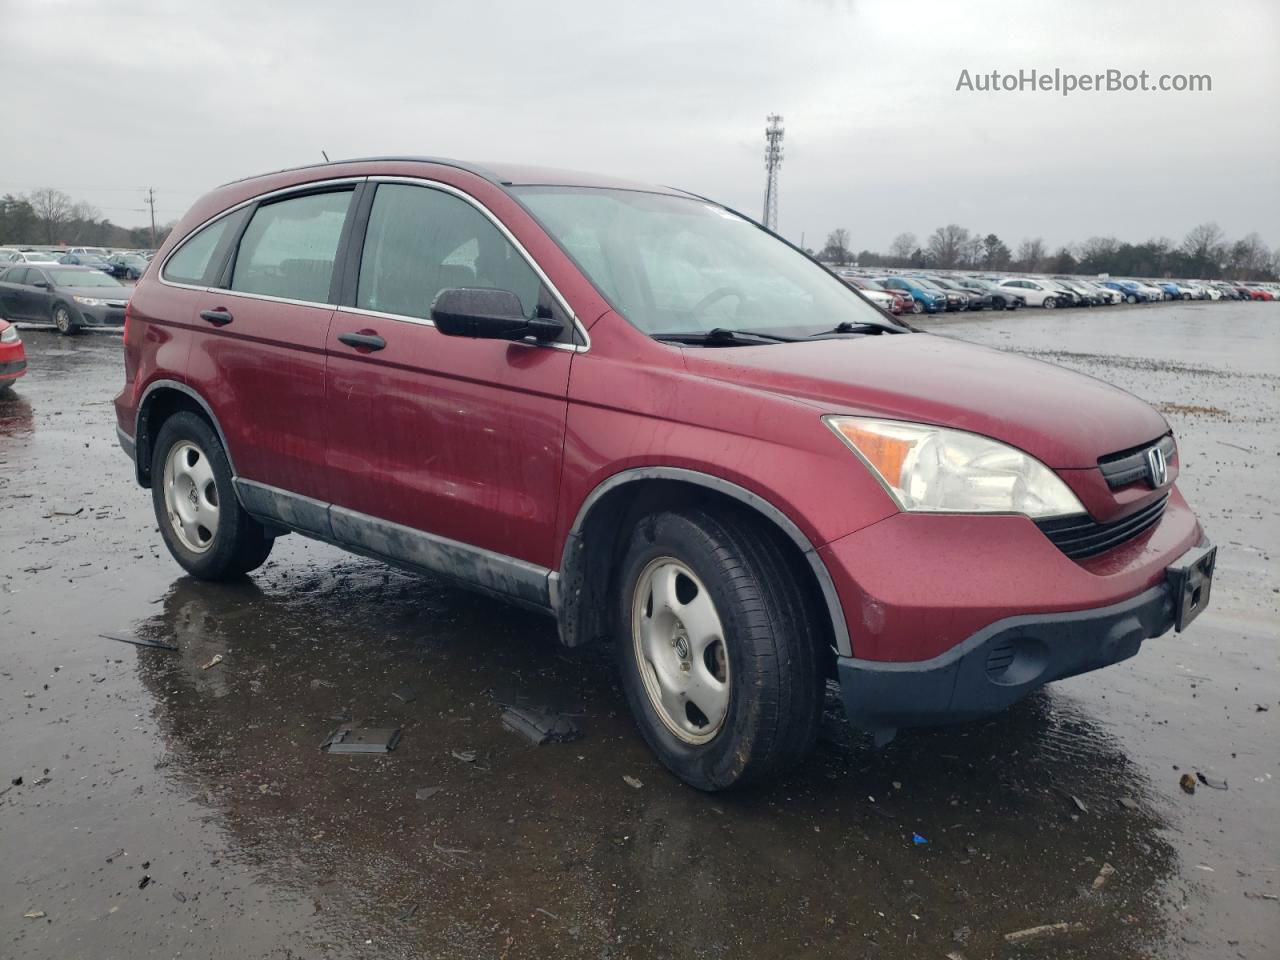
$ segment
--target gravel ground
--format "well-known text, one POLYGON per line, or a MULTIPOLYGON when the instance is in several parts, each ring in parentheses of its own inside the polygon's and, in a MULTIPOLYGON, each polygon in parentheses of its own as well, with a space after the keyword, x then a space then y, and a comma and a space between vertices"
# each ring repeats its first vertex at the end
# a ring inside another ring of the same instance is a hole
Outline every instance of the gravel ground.
POLYGON ((267 565, 241 584, 209 585, 186 578, 160 545, 149 501, 115 442, 110 398, 122 383, 119 336, 24 332, 31 368, 14 396, 0 400, 0 895, 0 956, 9 957, 788 957, 1274 957, 1280 934, 1280 650, 1277 588, 1280 314, 1277 304, 1196 304, 989 315, 930 321, 931 330, 1035 356, 1115 382, 1160 406, 1180 439, 1183 489, 1221 550, 1212 606, 1186 634, 1154 640, 1132 661, 1057 684, 988 722, 906 734, 879 753, 842 725, 835 699, 818 751, 786 782, 732 795, 704 796, 678 784, 651 759, 630 722, 612 667, 602 651, 558 649, 552 622, 292 536, 281 540, 267 565), (543 704, 575 714, 583 739, 535 748, 501 727, 499 703, 543 704), (317 747, 342 719, 403 727, 402 743, 388 756, 329 756, 317 747), (1059 922, 1069 925, 1017 946, 1005 934, 1059 922), (1180 775, 1199 772, 1228 789, 1180 790, 1180 775), (100 635, 160 640, 178 650, 136 648, 100 635))

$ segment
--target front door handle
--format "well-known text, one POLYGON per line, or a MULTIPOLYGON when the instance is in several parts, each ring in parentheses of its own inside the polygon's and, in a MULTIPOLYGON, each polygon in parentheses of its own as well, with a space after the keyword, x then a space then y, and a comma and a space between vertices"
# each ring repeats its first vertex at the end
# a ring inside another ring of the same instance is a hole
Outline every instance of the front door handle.
POLYGON ((232 322, 233 316, 230 312, 224 309, 219 308, 215 309, 201 311, 200 316, 202 319, 216 326, 224 326, 232 322))
POLYGON ((347 345, 372 351, 376 351, 385 348, 386 342, 381 336, 371 333, 348 332, 339 335, 338 340, 347 345))

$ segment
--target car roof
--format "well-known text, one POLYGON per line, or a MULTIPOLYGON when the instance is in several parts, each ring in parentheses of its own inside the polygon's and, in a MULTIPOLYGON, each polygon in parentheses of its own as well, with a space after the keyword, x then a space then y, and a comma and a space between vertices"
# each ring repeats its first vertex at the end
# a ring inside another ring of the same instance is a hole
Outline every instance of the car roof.
POLYGON ((356 164, 369 165, 410 162, 453 167, 472 173, 502 187, 521 186, 571 186, 619 189, 684 196, 696 196, 680 189, 616 177, 566 169, 500 162, 476 162, 430 156, 393 155, 345 159, 278 170, 232 181, 222 186, 237 184, 290 172, 315 170, 356 164))

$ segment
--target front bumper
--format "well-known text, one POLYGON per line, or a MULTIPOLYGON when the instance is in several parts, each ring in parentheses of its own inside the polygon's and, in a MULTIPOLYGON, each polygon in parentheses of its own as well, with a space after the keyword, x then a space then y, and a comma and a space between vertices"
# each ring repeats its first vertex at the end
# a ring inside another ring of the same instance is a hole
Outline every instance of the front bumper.
POLYGON ((93 306, 76 304, 76 308, 79 313, 82 325, 89 326, 102 326, 123 327, 125 311, 125 306, 93 306))
POLYGON ((8 362, 0 362, 0 384, 6 384, 12 382, 26 373, 27 363, 25 359, 21 359, 8 362))
POLYGON ((838 657, 838 673, 846 714, 853 725, 882 734, 903 727, 927 726, 976 719, 1000 711, 1045 684, 1117 663, 1136 655, 1145 640, 1155 638, 1189 621, 1187 606, 1194 598, 1196 614, 1208 603, 1214 554, 1206 539, 1169 566, 1166 581, 1118 603, 1088 610, 1007 617, 984 628, 953 648, 929 660, 908 662, 867 661, 851 657, 838 657))

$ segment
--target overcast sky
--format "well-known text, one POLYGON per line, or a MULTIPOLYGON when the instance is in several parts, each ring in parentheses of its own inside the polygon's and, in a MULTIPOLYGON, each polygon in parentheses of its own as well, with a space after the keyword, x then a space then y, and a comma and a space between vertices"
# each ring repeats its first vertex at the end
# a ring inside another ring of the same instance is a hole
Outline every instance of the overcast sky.
POLYGON ((882 249, 902 230, 924 235, 950 221, 1015 243, 1040 234, 1050 246, 1104 234, 1135 241, 1161 235, 1180 240, 1195 223, 1215 219, 1232 239, 1256 230, 1273 249, 1280 241, 1280 6, 1275 0, 966 3, 841 0, 613 3, 600 0, 304 2, 0 0, 0 194, 53 186, 94 204, 118 224, 141 225, 143 187, 156 187, 158 220, 171 221, 208 188, 240 176, 332 158, 401 153, 518 161, 603 172, 691 188, 759 217, 763 190, 764 115, 783 113, 787 132, 780 186, 780 231, 815 247, 834 226, 848 227, 854 248, 882 249), (1210 93, 973 93, 955 91, 962 68, 974 74, 1031 69, 1211 74, 1210 93))

